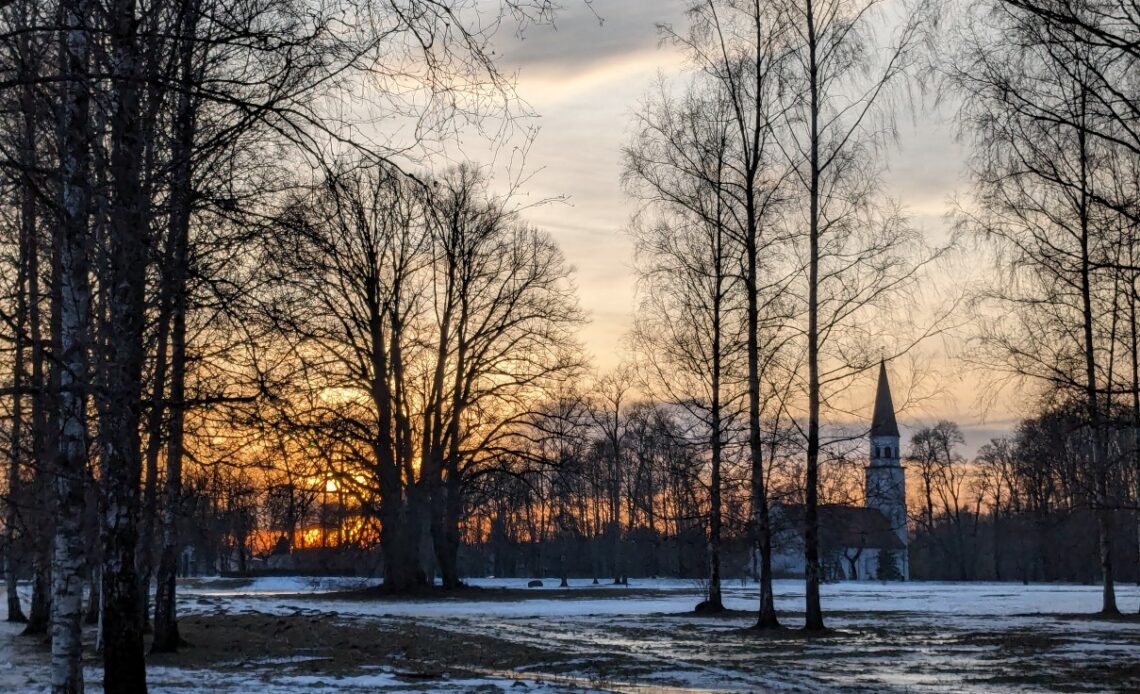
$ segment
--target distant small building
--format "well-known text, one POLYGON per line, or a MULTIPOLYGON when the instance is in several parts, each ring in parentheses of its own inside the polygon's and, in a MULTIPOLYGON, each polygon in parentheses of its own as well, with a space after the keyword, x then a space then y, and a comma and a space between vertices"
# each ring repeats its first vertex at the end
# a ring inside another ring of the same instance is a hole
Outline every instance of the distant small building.
MULTIPOLYGON (((884 363, 881 362, 870 435, 870 462, 865 468, 865 502, 863 507, 840 505, 821 505, 818 510, 821 571, 825 580, 907 580, 909 576, 908 541, 904 468, 900 464, 900 436, 884 363)), ((774 575, 803 576, 805 564, 803 542, 804 506, 778 503, 771 508, 773 539, 772 571, 774 575)))

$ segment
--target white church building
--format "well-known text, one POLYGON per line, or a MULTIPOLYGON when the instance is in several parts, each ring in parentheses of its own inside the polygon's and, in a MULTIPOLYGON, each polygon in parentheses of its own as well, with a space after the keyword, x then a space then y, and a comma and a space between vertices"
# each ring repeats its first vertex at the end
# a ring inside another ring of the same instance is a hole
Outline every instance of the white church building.
MULTIPOLYGON (((821 572, 824 580, 907 580, 909 576, 908 539, 904 469, 900 463, 900 436, 889 386, 885 364, 881 362, 870 432, 869 462, 864 469, 864 506, 821 505, 818 510, 821 572)), ((804 576, 803 524, 803 505, 777 503, 772 506, 773 553, 772 562, 774 576, 804 576)))

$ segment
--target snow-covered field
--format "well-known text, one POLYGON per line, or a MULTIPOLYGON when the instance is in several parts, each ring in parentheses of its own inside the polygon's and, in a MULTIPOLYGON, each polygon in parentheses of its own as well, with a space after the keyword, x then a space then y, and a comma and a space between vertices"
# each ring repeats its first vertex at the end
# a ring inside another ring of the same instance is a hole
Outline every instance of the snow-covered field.
MULTIPOLYGON (((726 584, 727 616, 697 617, 690 612, 702 593, 694 581, 634 580, 628 588, 572 580, 570 591, 557 590, 558 580, 547 580, 543 588, 528 589, 526 579, 474 579, 472 586, 515 590, 467 592, 456 598, 394 600, 353 593, 376 583, 358 579, 263 578, 249 581, 198 579, 181 586, 181 609, 196 646, 227 639, 208 659, 194 646, 151 665, 148 676, 154 692, 210 691, 220 693, 447 691, 572 692, 921 691, 1140 691, 1140 619, 1106 621, 1089 617, 1100 606, 1097 586, 923 583, 840 583, 823 586, 823 602, 831 634, 808 639, 796 630, 764 637, 749 630, 757 597, 755 585, 726 584), (366 648, 346 659, 340 651, 366 648)), ((44 691, 47 655, 42 646, 17 637, 18 628, 0 623, 0 692, 44 691)), ((777 607, 789 628, 802 624, 802 582, 777 581, 777 607)), ((1120 585, 1117 596, 1122 609, 1134 614, 1140 602, 1140 588, 1120 585)), ((94 692, 101 674, 94 659, 86 671, 94 692)))

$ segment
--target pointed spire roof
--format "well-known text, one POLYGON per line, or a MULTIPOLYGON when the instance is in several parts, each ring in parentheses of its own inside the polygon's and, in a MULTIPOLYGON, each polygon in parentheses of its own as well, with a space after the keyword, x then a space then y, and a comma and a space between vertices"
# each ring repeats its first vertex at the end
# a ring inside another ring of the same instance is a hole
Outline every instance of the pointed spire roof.
POLYGON ((885 362, 881 359, 877 390, 871 428, 871 436, 892 436, 896 437, 900 435, 897 423, 885 366, 885 362))

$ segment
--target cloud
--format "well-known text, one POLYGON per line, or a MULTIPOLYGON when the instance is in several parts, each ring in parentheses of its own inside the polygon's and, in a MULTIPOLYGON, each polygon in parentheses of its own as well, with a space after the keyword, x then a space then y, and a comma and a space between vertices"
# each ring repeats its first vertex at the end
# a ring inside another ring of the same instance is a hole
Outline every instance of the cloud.
POLYGON ((594 104, 623 96, 621 103, 624 109, 633 104, 624 100, 630 96, 628 85, 632 82, 639 84, 646 83, 660 71, 669 72, 679 67, 684 59, 679 52, 665 48, 659 49, 650 48, 618 55, 605 62, 593 62, 577 69, 552 67, 528 69, 520 73, 518 87, 523 98, 542 113, 543 109, 569 101, 587 98, 594 104))
POLYGON ((501 66, 505 68, 542 71, 560 71, 569 68, 584 69, 591 65, 607 63, 629 53, 643 52, 655 48, 659 41, 657 23, 677 23, 683 19, 686 0, 657 0, 645 1, 623 0, 566 0, 553 25, 530 26, 520 35, 501 36, 496 49, 501 53, 501 66))

